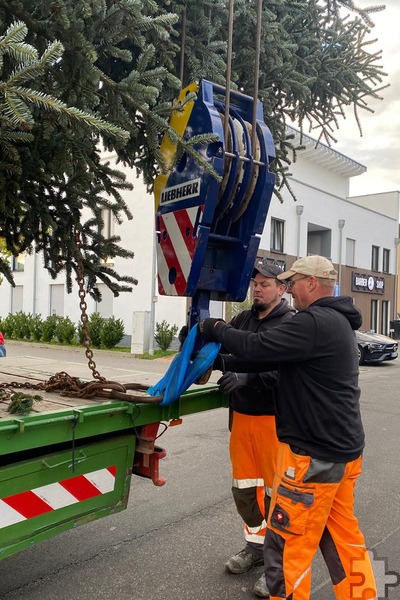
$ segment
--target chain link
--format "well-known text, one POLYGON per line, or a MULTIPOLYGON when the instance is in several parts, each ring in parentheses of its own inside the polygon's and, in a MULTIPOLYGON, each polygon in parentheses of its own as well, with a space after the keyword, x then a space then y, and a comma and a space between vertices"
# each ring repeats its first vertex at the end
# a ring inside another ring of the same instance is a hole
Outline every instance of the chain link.
POLYGON ((75 229, 76 252, 77 270, 78 296, 79 294, 81 315, 83 343, 85 347, 85 354, 88 361, 88 366, 92 373, 94 379, 101 381, 105 381, 105 377, 102 377, 96 367, 96 363, 93 359, 93 352, 90 346, 91 342, 89 333, 87 309, 86 296, 86 292, 84 286, 84 273, 82 257, 80 248, 81 246, 79 232, 75 229))
MULTIPOLYGON (((73 377, 63 371, 57 373, 49 378, 46 382, 35 384, 28 382, 21 383, 14 381, 0 383, 0 390, 7 392, 10 388, 15 389, 25 389, 49 392, 58 392, 62 396, 74 397, 84 399, 106 398, 107 399, 119 399, 131 402, 152 403, 158 403, 162 401, 163 396, 150 396, 146 394, 148 386, 137 383, 128 383, 122 384, 118 382, 108 381, 104 378, 100 381, 91 381, 85 382, 77 377, 73 377), (138 393, 129 393, 129 389, 138 393)), ((8 394, 3 394, 2 399, 6 396, 8 394)))
POLYGON ((37 384, 33 384, 29 382, 25 382, 21 383, 22 382, 11 381, 13 382, 6 382, 0 383, 0 389, 14 388, 17 389, 29 389, 34 390, 45 391, 46 389, 46 384, 45 382, 37 384))
POLYGON ((146 394, 148 386, 136 383, 128 383, 124 384, 106 380, 99 372, 93 359, 93 352, 90 346, 91 342, 89 333, 86 296, 84 284, 84 273, 82 257, 80 247, 80 233, 75 229, 75 236, 76 246, 75 255, 77 263, 77 275, 78 291, 80 302, 83 344, 85 348, 85 354, 88 361, 88 366, 91 371, 95 381, 84 382, 76 377, 72 377, 67 373, 63 371, 51 376, 48 381, 35 384, 28 382, 21 383, 14 381, 7 383, 0 383, 0 389, 14 388, 19 389, 29 389, 50 392, 58 392, 63 396, 76 397, 88 399, 99 398, 119 399, 132 402, 153 403, 160 403, 164 396, 150 396, 146 394), (130 394, 127 390, 135 390, 139 394, 130 394))

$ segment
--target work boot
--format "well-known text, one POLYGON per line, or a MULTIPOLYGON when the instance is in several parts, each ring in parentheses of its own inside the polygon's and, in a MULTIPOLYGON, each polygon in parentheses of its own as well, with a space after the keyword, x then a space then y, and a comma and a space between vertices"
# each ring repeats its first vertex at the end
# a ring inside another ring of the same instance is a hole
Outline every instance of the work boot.
POLYGON ((226 569, 233 574, 239 574, 244 573, 250 570, 255 567, 262 566, 264 563, 263 553, 254 553, 248 552, 245 548, 243 550, 231 557, 225 564, 226 569))
POLYGON ((263 574, 256 582, 254 585, 253 589, 253 593, 258 597, 263 598, 270 598, 270 594, 266 584, 265 574, 263 574))

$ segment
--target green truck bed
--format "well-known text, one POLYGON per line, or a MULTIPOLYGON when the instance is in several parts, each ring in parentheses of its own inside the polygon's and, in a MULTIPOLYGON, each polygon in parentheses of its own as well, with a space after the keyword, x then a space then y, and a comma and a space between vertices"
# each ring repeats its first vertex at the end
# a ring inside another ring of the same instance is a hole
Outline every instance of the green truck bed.
POLYGON ((156 484, 163 485, 158 475, 158 459, 162 457, 162 450, 154 445, 158 422, 170 422, 189 414, 226 406, 226 398, 212 385, 186 392, 178 401, 168 406, 121 401, 81 400, 42 393, 43 401, 36 404, 30 416, 22 417, 10 416, 3 407, 0 420, 0 527, 1 531, 0 558, 6 557, 68 529, 126 508, 128 502, 133 464, 142 475, 151 477, 156 484))

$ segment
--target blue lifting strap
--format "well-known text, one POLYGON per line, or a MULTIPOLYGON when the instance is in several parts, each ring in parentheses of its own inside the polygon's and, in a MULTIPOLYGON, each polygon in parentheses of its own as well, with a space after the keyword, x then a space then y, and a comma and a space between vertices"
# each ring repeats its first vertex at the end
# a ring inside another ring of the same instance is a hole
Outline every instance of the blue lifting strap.
POLYGON ((197 335, 197 324, 191 328, 181 350, 174 359, 163 378, 157 383, 146 391, 148 395, 155 396, 163 395, 163 399, 159 405, 168 405, 175 401, 213 365, 215 359, 219 352, 221 345, 220 343, 212 342, 206 343, 200 350, 195 359, 191 363, 190 358, 193 352, 197 335))

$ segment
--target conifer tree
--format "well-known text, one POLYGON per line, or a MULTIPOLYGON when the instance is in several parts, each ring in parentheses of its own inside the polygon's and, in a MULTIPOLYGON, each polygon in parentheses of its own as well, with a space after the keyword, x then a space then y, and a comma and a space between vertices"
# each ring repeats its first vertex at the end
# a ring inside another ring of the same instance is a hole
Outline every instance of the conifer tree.
MULTIPOLYGON (((66 270, 68 291, 72 286, 72 276, 77 272, 80 253, 89 289, 99 299, 95 283, 100 278, 115 294, 130 287, 135 278, 121 276, 101 260, 107 257, 131 257, 132 253, 122 248, 118 236, 107 239, 102 235, 102 209, 109 209, 117 221, 132 217, 120 191, 131 186, 122 173, 101 160, 100 142, 109 150, 115 150, 120 160, 139 171, 147 183, 152 181, 159 156, 159 136, 167 126, 168 114, 160 100, 160 91, 173 98, 179 87, 177 77, 166 68, 174 45, 170 34, 177 17, 169 13, 160 14, 154 0, 86 0, 75 2, 68 0, 0 0, 0 52, 3 59, 0 64, 0 128, 10 136, 10 123, 15 130, 2 157, 0 168, 0 235, 13 255, 35 248, 43 253, 45 266, 54 278, 62 270, 66 270), (6 41, 14 23, 22 23, 27 29, 24 39, 12 41, 36 49, 35 57, 14 50, 6 41), (23 82, 26 94, 24 101, 11 87, 20 73, 30 74, 23 82), (45 72, 38 77, 39 64, 32 70, 32 60, 41 62, 45 72), (58 100, 59 112, 43 102, 58 100), (64 49, 61 56, 55 53, 55 43, 64 49)), ((12 282, 8 262, 0 258, 0 271, 12 282)))
MULTIPOLYGON (((276 193, 280 196, 279 189, 289 184, 286 174, 291 161, 296 160, 296 152, 287 133, 286 124, 295 124, 302 130, 311 131, 313 136, 329 145, 337 140, 335 134, 348 107, 352 108, 361 133, 360 111, 371 110, 368 105, 371 99, 380 98, 385 74, 381 66, 381 52, 371 49, 373 21, 370 16, 385 7, 381 5, 361 9, 354 0, 264 0, 262 6, 260 69, 258 80, 259 96, 263 101, 265 120, 272 132, 277 151, 275 169, 277 173, 276 193)), ((226 47, 228 22, 227 9, 228 2, 198 2, 194 0, 177 0, 173 2, 173 9, 182 16, 185 7, 186 24, 185 55, 187 56, 185 74, 187 81, 195 77, 196 69, 200 75, 217 82, 223 81, 227 71, 215 74, 215 66, 219 68, 226 51, 217 41, 223 40, 226 47), (208 44, 208 54, 203 48, 208 44), (212 49, 214 57, 209 57, 212 49)), ((234 0, 232 85, 253 96, 257 0, 234 0)))
MULTIPOLYGON (((121 172, 101 160, 100 143, 117 154, 118 160, 138 171, 150 189, 156 174, 166 167, 158 149, 161 136, 168 128, 168 119, 182 79, 183 85, 203 77, 219 83, 225 83, 227 42, 228 0, 4 0, 0 0, 0 130, 2 141, 0 163, 0 235, 13 255, 34 247, 43 253, 46 267, 53 276, 65 268, 69 290, 77 267, 78 236, 89 287, 97 295, 95 284, 100 278, 117 294, 134 283, 134 279, 121 277, 100 261, 107 256, 132 256, 119 245, 119 237, 105 239, 101 232, 103 208, 109 208, 117 221, 131 217, 120 191, 130 186, 121 172), (27 27, 25 39, 17 43, 33 46, 40 76, 30 77, 30 57, 5 50, 7 33, 15 22, 27 27), (24 98, 9 91, 21 72, 28 77, 17 84, 32 91, 24 98)), ((285 128, 286 121, 314 129, 315 136, 331 143, 346 107, 353 106, 357 121, 359 109, 369 110, 369 100, 379 96, 384 74, 380 65, 381 55, 371 50, 371 14, 382 6, 359 9, 355 0, 263 0, 259 87, 267 122, 272 131, 277 147, 278 188, 286 182, 285 170, 295 154, 285 128)), ((255 50, 256 0, 235 0, 232 85, 251 95, 253 88, 255 50)), ((194 152, 191 142, 175 138, 179 147, 194 152)), ((11 280, 7 262, 0 257, 0 270, 11 280)))

